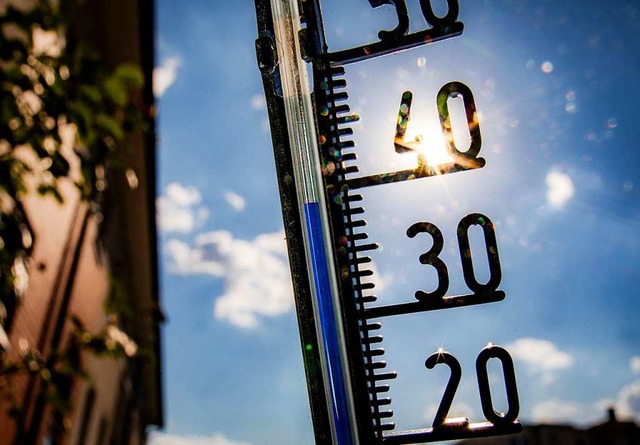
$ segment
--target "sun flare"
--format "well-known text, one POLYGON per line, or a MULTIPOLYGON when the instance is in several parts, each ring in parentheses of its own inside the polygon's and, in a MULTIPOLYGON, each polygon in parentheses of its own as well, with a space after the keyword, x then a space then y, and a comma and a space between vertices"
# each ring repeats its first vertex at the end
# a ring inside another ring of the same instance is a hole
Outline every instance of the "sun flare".
POLYGON ((416 155, 416 161, 418 165, 426 165, 431 167, 454 162, 453 158, 446 148, 444 136, 438 127, 418 130, 414 132, 407 131, 405 140, 410 142, 403 142, 402 145, 406 151, 416 155))

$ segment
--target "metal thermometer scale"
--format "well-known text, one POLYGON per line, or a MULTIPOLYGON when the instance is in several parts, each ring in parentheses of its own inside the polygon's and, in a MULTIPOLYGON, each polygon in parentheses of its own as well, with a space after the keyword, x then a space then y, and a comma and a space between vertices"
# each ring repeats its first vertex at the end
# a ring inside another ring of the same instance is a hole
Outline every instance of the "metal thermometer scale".
POLYGON ((427 219, 404 226, 406 240, 417 239, 429 248, 416 259, 435 276, 435 289, 390 301, 374 294, 372 254, 378 247, 365 231, 367 224, 363 218, 367 190, 396 187, 386 185, 484 168, 485 160, 480 157, 481 137, 475 101, 471 89, 459 81, 447 81, 436 95, 437 110, 448 159, 434 165, 416 149, 421 140, 406 137, 414 95, 406 90, 399 98, 395 134, 387 143, 394 155, 416 154, 416 166, 396 169, 382 168, 369 174, 360 174, 351 125, 360 120, 349 108, 344 66, 433 43, 461 35, 464 26, 458 19, 460 6, 457 0, 447 0, 447 14, 436 15, 429 0, 419 0, 426 29, 409 33, 409 14, 405 0, 369 0, 370 7, 393 6, 397 16, 397 28, 378 32, 378 41, 352 48, 330 51, 326 41, 320 0, 255 0, 259 34, 256 47, 268 108, 304 358, 316 444, 408 444, 512 434, 522 430, 513 361, 506 350, 490 343, 477 354, 476 371, 481 409, 485 418, 481 423, 448 416, 463 371, 460 362, 442 347, 424 358, 418 366, 449 368, 450 374, 432 422, 422 428, 397 430, 389 392, 398 373, 389 370, 384 358, 382 321, 440 310, 503 301, 505 293, 498 289, 502 277, 494 223, 484 214, 470 213, 460 219, 455 230, 466 292, 450 295, 450 275, 455 271, 443 261, 444 238, 442 230, 427 219), (469 148, 462 149, 455 143, 449 107, 451 98, 462 97, 468 131, 469 148), (507 408, 504 412, 496 412, 490 388, 488 362, 493 358, 501 364, 507 408), (477 279, 469 234, 472 226, 481 230, 489 273, 487 278, 477 279))

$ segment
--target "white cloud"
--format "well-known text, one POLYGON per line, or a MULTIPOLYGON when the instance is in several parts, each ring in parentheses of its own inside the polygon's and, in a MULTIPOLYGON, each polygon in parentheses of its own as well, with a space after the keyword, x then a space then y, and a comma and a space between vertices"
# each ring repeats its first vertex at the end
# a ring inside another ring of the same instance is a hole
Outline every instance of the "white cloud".
POLYGON ((283 232, 279 232, 262 234, 250 241, 237 239, 229 232, 221 230, 198 235, 193 246, 174 239, 168 241, 165 247, 171 272, 182 275, 197 274, 207 274, 224 279, 224 292, 215 299, 213 314, 216 319, 225 320, 238 327, 246 329, 256 328, 259 324, 259 317, 273 317, 289 312, 293 307, 292 288, 283 232))
POLYGON ((252 445, 247 442, 239 442, 226 438, 222 433, 217 433, 210 436, 197 436, 193 435, 187 436, 182 436, 158 433, 152 433, 150 436, 150 440, 149 445, 252 445))
POLYGON ((548 386, 550 385, 556 381, 556 377, 554 373, 552 372, 543 372, 539 374, 539 383, 543 386, 548 386))
POLYGON ((180 275, 201 274, 208 274, 217 277, 223 277, 225 273, 225 268, 223 264, 215 261, 207 261, 203 256, 203 252, 197 248, 193 248, 187 243, 174 239, 169 239, 165 245, 165 251, 169 260, 170 272, 180 275))
POLYGON ((224 193, 224 197, 227 202, 235 211, 240 212, 244 210, 246 206, 246 202, 244 197, 232 191, 228 191, 224 193))
POLYGON ((575 194, 575 190, 573 182, 570 176, 565 173, 563 173, 552 167, 552 170, 547 173, 545 180, 547 187, 547 192, 546 196, 548 204, 557 209, 563 208, 566 204, 575 194))
POLYGON ((571 355, 558 349, 555 344, 547 340, 532 338, 521 338, 505 346, 510 352, 514 359, 524 362, 530 372, 538 378, 541 385, 545 386, 549 385, 555 381, 555 372, 571 366, 574 360, 571 355))
POLYGON ((173 182, 166 186, 165 192, 162 196, 158 197, 156 204, 157 208, 157 219, 160 230, 167 232, 176 232, 189 233, 199 224, 205 221, 208 217, 209 213, 206 207, 200 205, 202 198, 200 192, 195 187, 189 186, 185 186, 177 182, 173 182))
POLYGON ((266 106, 265 99, 263 94, 255 94, 251 99, 251 108, 256 111, 262 109, 266 106))
POLYGON ((620 421, 640 419, 640 379, 623 387, 615 400, 604 399, 591 403, 581 403, 569 400, 551 399, 535 404, 532 409, 532 417, 535 422, 552 424, 565 423, 575 423, 586 425, 601 422, 605 417, 605 412, 613 406, 620 421))
POLYGON ((164 59, 162 65, 154 68, 153 73, 153 91, 155 96, 159 97, 163 96, 167 89, 175 82, 177 75, 177 71, 181 64, 180 58, 176 57, 169 57, 164 59))
POLYGON ((630 359, 630 368, 632 372, 636 373, 640 373, 640 356, 635 356, 630 359))
POLYGON ((640 379, 622 388, 618 396, 618 400, 616 404, 617 411, 621 417, 632 418, 640 418, 640 379))
POLYGON ((595 406, 583 404, 572 401, 556 399, 552 399, 546 401, 540 402, 534 405, 532 409, 532 416, 534 421, 538 423, 554 424, 567 423, 571 424, 576 423, 584 424, 596 421, 602 417, 602 411, 595 406))
POLYGON ((555 344, 547 340, 532 338, 522 338, 518 339, 506 346, 515 359, 523 361, 532 369, 542 371, 553 371, 569 367, 573 364, 574 359, 571 355, 558 349, 555 344))

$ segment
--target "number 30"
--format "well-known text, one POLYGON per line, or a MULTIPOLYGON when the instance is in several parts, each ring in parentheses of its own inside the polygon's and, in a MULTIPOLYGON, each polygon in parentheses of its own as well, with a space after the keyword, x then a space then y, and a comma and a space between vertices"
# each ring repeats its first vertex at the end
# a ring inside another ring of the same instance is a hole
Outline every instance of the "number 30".
MULTIPOLYGON (((465 216, 459 223, 457 229, 457 235, 464 280, 469 289, 478 294, 490 293, 497 289, 501 281, 501 269, 494 226, 489 218, 481 214, 475 213, 465 216), (472 225, 480 225, 483 231, 490 273, 489 280, 483 284, 477 281, 474 271, 468 233, 469 229, 472 225)), ((440 229, 430 222, 419 222, 412 225, 406 232, 408 237, 413 238, 420 233, 427 233, 432 237, 433 243, 430 249, 419 257, 420 263, 432 266, 436 269, 438 277, 438 285, 435 291, 429 292, 420 290, 415 293, 416 299, 422 301, 426 299, 444 297, 448 289, 449 283, 448 268, 439 256, 443 249, 444 239, 440 229)))

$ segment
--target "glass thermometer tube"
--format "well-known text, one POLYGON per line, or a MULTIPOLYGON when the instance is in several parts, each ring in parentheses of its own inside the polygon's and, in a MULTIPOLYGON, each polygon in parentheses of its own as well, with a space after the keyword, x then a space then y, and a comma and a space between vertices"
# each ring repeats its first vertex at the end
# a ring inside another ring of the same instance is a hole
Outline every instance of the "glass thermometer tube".
POLYGON ((300 55, 298 33, 301 28, 297 0, 271 0, 279 68, 282 84, 287 123, 293 162, 293 167, 302 222, 307 263, 310 272, 314 311, 320 344, 325 388, 329 407, 333 441, 337 445, 358 444, 351 388, 347 366, 346 348, 341 318, 338 293, 333 261, 328 218, 326 213, 313 111, 306 66, 300 55))

